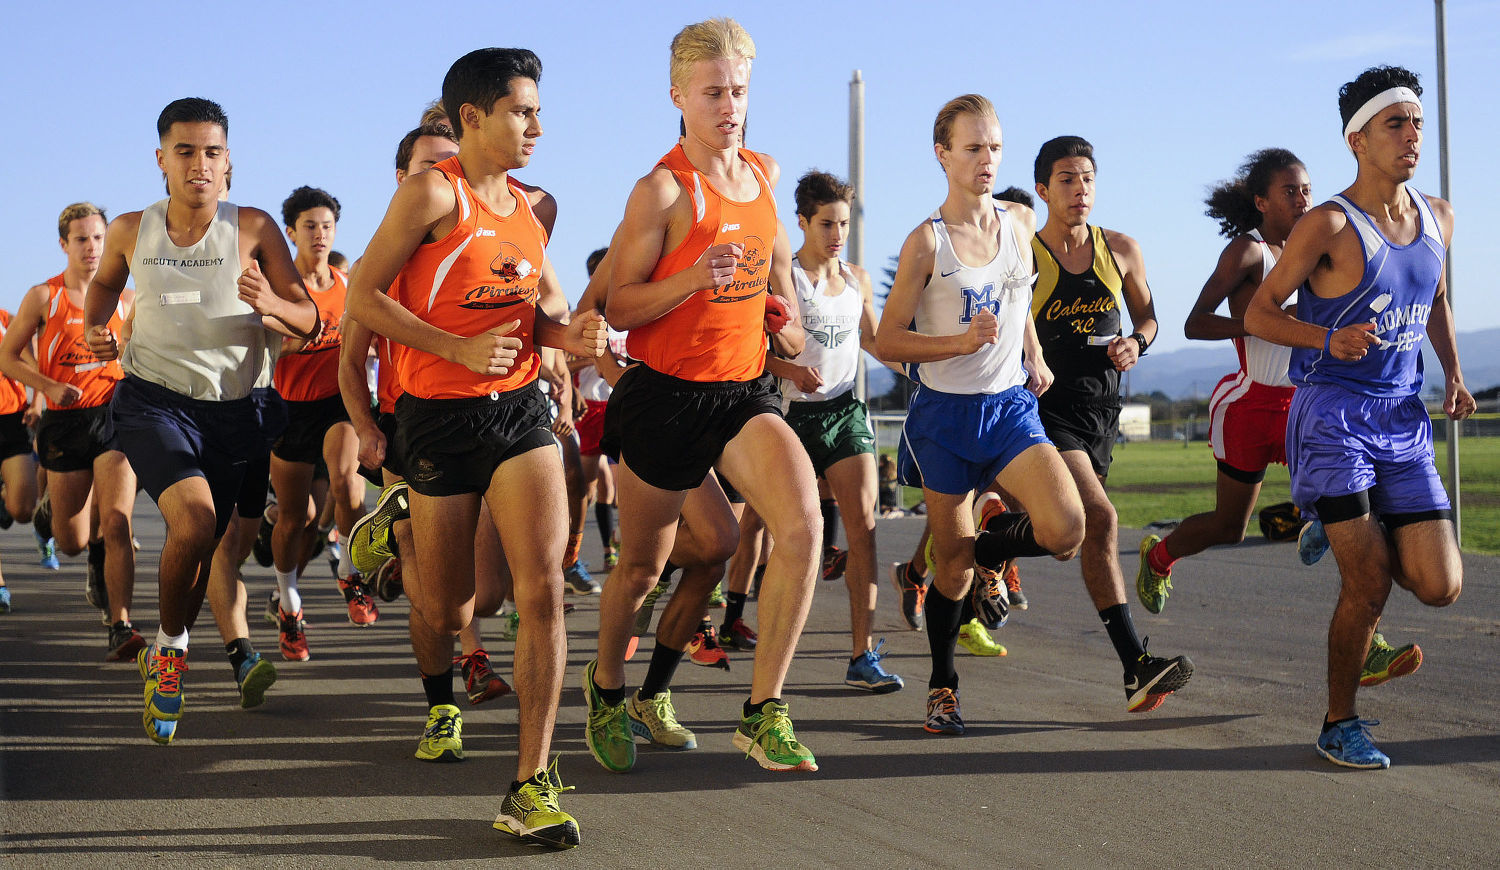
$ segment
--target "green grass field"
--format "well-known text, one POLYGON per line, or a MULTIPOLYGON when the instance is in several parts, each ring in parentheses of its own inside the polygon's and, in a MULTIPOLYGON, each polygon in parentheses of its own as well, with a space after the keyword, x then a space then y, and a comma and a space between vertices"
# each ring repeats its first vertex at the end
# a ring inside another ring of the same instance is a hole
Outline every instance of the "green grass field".
MULTIPOLYGON (((1216 470, 1208 442, 1155 442, 1117 444, 1107 488, 1123 526, 1139 528, 1157 520, 1178 519, 1213 508, 1216 470)), ((1460 440, 1461 495, 1463 549, 1468 552, 1500 554, 1500 438, 1471 438, 1460 440)), ((1289 499, 1289 481, 1286 467, 1273 466, 1268 470, 1257 508, 1289 499)), ((1436 449, 1439 471, 1447 475, 1446 444, 1439 442, 1436 449)), ((920 500, 920 493, 908 490, 908 504, 920 500)), ((1249 534, 1259 534, 1253 518, 1249 534)))

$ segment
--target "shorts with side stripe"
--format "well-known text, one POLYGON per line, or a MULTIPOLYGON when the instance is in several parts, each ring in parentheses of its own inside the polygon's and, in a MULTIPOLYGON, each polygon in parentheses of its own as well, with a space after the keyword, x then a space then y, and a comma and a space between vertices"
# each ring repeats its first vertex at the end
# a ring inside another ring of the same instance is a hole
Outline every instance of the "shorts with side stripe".
POLYGON ((1210 402, 1210 441, 1215 459, 1234 469, 1251 474, 1262 472, 1272 463, 1286 464, 1286 438, 1287 418, 1295 388, 1290 386, 1271 386, 1254 381, 1242 371, 1224 377, 1214 389, 1210 402))
POLYGON ((948 394, 921 385, 913 397, 902 432, 897 458, 898 479, 905 486, 922 486, 937 493, 960 495, 985 488, 1020 454, 1036 444, 1051 444, 1038 414, 1036 397, 1023 386, 1015 386, 997 394, 948 394))

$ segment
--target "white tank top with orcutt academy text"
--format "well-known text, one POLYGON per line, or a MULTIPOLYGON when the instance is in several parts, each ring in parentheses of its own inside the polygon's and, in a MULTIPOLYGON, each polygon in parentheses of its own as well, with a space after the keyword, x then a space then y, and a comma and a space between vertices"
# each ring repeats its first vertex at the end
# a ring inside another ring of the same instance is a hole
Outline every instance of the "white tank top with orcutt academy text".
POLYGON ((1011 217, 999 206, 995 207, 1000 221, 998 254, 988 263, 977 267, 960 262, 939 211, 932 214, 929 224, 937 240, 932 274, 917 303, 913 329, 920 334, 940 336, 965 333, 975 314, 986 308, 997 316, 999 328, 998 343, 983 346, 973 353, 935 362, 907 364, 908 376, 925 387, 951 394, 996 394, 1027 382, 1022 362, 1022 342, 1030 310, 1032 292, 1035 276, 1022 257, 1011 217))
POLYGON ((267 333, 260 316, 238 297, 237 283, 241 270, 238 233, 238 206, 223 201, 203 237, 189 248, 173 244, 166 230, 167 199, 142 211, 133 259, 129 265, 136 284, 135 323, 121 359, 126 372, 195 400, 226 401, 244 398, 261 378, 267 359, 267 333))
POLYGON ((836 296, 825 295, 826 282, 813 283, 795 256, 792 262, 792 277, 806 338, 804 351, 792 361, 798 365, 817 369, 824 384, 813 392, 803 392, 785 378, 781 382, 784 412, 791 402, 820 402, 840 397, 853 389, 860 355, 860 323, 863 310, 863 295, 848 263, 839 262, 840 274, 844 282, 844 290, 836 296))

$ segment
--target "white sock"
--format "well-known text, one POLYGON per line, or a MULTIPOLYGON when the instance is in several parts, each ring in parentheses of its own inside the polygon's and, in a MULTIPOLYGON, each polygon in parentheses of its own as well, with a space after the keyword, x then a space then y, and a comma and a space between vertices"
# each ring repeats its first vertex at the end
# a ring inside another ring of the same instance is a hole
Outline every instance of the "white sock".
POLYGON ((279 606, 282 612, 290 616, 296 615, 302 608, 300 597, 297 587, 298 573, 295 568, 287 572, 275 571, 280 601, 279 606))
POLYGON ((187 630, 176 636, 168 635, 163 628, 159 628, 156 640, 156 644, 158 648, 171 648, 186 651, 188 644, 189 634, 187 630))
POLYGON ((354 572, 348 546, 345 537, 342 533, 337 533, 336 539, 339 546, 339 556, 337 572, 341 578, 349 578, 354 572))

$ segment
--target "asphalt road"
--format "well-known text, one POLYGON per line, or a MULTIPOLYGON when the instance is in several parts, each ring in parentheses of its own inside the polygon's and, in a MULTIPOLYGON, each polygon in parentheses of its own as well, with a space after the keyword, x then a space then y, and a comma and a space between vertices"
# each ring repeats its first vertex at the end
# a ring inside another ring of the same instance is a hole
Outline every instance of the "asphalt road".
MULTIPOLYGON (((939 738, 921 731, 927 673, 925 636, 901 629, 885 574, 877 626, 906 690, 878 697, 844 687, 847 606, 843 583, 820 583, 786 693, 800 738, 818 754, 820 772, 772 775, 729 745, 751 670, 747 654, 735 655, 731 673, 682 665, 674 695, 680 718, 698 734, 700 749, 685 754, 642 748, 633 773, 608 774, 586 753, 579 675, 593 648, 597 599, 581 598, 569 622, 569 665, 556 739, 567 810, 579 819, 584 845, 566 854, 525 846, 489 827, 513 770, 514 696, 465 710, 465 763, 430 766, 411 757, 426 712, 405 636, 406 601, 386 605, 376 627, 350 626, 326 564, 316 564, 303 584, 313 657, 308 663, 280 663, 273 629, 253 619, 254 642, 277 658, 280 678, 259 710, 239 710, 229 667, 205 613, 190 656, 186 711, 173 746, 152 745, 140 727, 141 683, 133 665, 103 663, 105 631, 82 597, 82 560, 65 561, 61 572, 40 570, 27 526, 0 533, 0 553, 16 609, 0 619, 0 861, 18 867, 470 865, 525 857, 548 866, 879 867, 1495 867, 1500 858, 1500 558, 1470 557, 1463 597, 1446 610, 1429 610, 1398 589, 1381 628, 1392 642, 1418 641, 1427 657, 1418 674, 1361 693, 1361 715, 1385 722, 1373 734, 1395 763, 1384 772, 1344 771, 1315 756, 1312 746, 1324 706, 1324 633, 1338 584, 1331 558, 1309 570, 1298 563, 1292 546, 1250 541, 1178 563, 1174 595, 1162 616, 1134 613, 1155 654, 1190 654, 1198 668, 1192 683, 1153 714, 1126 714, 1117 662, 1073 564, 1031 559, 1021 571, 1031 606, 997 633, 1010 655, 986 660, 959 653, 966 736, 939 738)), ((137 624, 154 632, 154 572, 163 529, 155 509, 142 499, 137 624)), ((881 566, 910 554, 921 520, 880 522, 881 566)), ((1121 531, 1122 567, 1133 578, 1139 530, 1121 531)), ((256 600, 271 586, 271 574, 251 564, 248 575, 256 600)), ((509 672, 509 643, 489 644, 498 669, 509 672)), ((630 679, 644 675, 646 656, 637 656, 630 679)), ((593 529, 585 553, 598 563, 593 529)))

